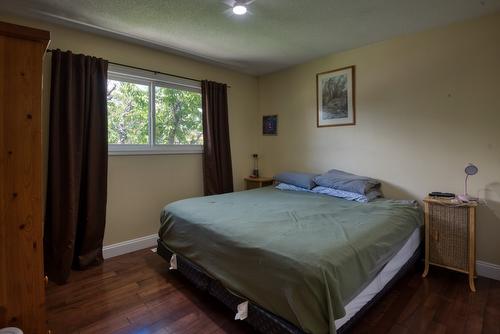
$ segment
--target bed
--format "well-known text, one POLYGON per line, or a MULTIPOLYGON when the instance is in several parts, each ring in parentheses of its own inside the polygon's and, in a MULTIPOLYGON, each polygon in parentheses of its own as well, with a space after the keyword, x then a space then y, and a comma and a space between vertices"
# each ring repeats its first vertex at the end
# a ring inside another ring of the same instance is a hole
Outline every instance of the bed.
POLYGON ((237 306, 248 301, 248 321, 263 333, 335 333, 337 329, 341 330, 397 277, 399 273, 415 260, 420 240, 420 227, 422 223, 422 213, 416 203, 381 199, 364 204, 313 193, 278 190, 272 187, 221 195, 188 199, 169 204, 162 211, 158 253, 168 260, 175 259, 175 268, 182 272, 200 288, 207 291, 237 311, 237 306))

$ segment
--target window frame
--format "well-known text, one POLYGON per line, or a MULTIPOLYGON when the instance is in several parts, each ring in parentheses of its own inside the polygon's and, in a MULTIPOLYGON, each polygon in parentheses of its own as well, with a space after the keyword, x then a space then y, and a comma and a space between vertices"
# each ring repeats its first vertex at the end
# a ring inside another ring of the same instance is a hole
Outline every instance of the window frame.
POLYGON ((148 144, 108 144, 108 155, 158 155, 181 154, 199 154, 203 153, 203 145, 181 144, 170 145, 166 144, 155 144, 156 118, 156 108, 155 93, 156 87, 171 88, 195 92, 201 94, 201 83, 197 81, 167 75, 160 73, 141 70, 113 64, 109 64, 108 69, 108 80, 116 80, 129 82, 149 86, 149 92, 148 129, 148 144))

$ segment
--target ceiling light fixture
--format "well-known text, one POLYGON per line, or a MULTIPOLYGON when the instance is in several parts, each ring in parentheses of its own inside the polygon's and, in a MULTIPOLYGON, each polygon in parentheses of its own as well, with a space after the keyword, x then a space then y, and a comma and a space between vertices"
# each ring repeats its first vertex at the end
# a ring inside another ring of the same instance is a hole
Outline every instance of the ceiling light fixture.
POLYGON ((232 9, 234 14, 239 15, 243 15, 247 13, 247 9, 246 6, 240 4, 236 4, 232 9))

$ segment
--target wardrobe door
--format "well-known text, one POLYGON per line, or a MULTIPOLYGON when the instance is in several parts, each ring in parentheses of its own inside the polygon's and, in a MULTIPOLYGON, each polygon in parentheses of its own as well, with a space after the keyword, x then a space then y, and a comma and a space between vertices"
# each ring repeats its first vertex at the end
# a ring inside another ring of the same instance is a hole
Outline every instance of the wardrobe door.
POLYGON ((47 333, 44 303, 45 296, 45 288, 43 264, 42 219, 42 166, 41 119, 42 60, 49 40, 48 32, 0 22, 0 249, 0 328, 7 326, 19 327, 27 334, 47 333))

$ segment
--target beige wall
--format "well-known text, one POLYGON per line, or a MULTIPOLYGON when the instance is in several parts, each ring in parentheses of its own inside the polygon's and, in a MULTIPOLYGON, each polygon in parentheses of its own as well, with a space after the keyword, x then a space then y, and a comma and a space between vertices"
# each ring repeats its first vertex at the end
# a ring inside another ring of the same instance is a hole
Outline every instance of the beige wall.
MULTIPOLYGON (((500 15, 492 16, 404 37, 325 57, 272 75, 256 78, 158 51, 53 25, 0 15, 0 20, 51 30, 53 47, 104 57, 112 61, 188 76, 226 82, 232 86, 229 91, 231 140, 235 184, 237 191, 243 188, 242 178, 251 170, 250 154, 260 149, 262 174, 270 175, 285 170, 324 171, 333 167, 382 179, 387 197, 420 199, 431 190, 462 191, 463 167, 469 161, 477 164, 481 171, 470 180, 470 192, 483 200, 478 215, 478 257, 482 260, 500 264, 500 252, 497 247, 500 237, 500 101, 500 15), (316 128, 315 73, 349 65, 356 65, 356 90, 357 126, 316 128), (275 137, 260 136, 260 115, 279 113, 279 135, 275 137)), ((165 155, 161 156, 112 156, 109 160, 108 212, 105 245, 156 233, 160 208, 167 203, 182 198, 200 195, 202 191, 201 155, 165 155)), ((47 74, 44 86, 50 82, 47 74)))
POLYGON ((464 167, 467 162, 477 163, 480 173, 470 179, 470 193, 481 198, 482 203, 478 213, 478 259, 500 264, 500 133, 500 14, 443 28, 399 38, 329 56, 277 73, 259 78, 260 113, 279 115, 279 135, 275 137, 261 136, 262 173, 269 175, 286 170, 321 172, 336 168, 381 179, 386 197, 422 199, 429 191, 439 190, 459 193, 463 191, 464 167), (316 73, 342 67, 356 65, 356 126, 316 128, 316 73))
MULTIPOLYGON (((239 190, 243 189, 243 177, 251 172, 251 154, 255 152, 258 146, 255 139, 258 132, 258 120, 256 116, 257 105, 258 83, 257 78, 214 66, 120 41, 41 22, 0 15, 0 20, 48 30, 52 33, 50 47, 101 57, 116 62, 201 79, 207 79, 227 83, 232 87, 228 90, 229 106, 229 120, 235 189, 239 190)), ((107 222, 105 236, 105 245, 157 233, 161 208, 168 203, 179 199, 202 195, 202 178, 201 155, 192 155, 114 156, 109 157, 107 222)), ((44 90, 44 101, 45 139, 48 127, 48 90, 44 90)), ((46 56, 44 87, 50 87, 50 56, 46 56)))

